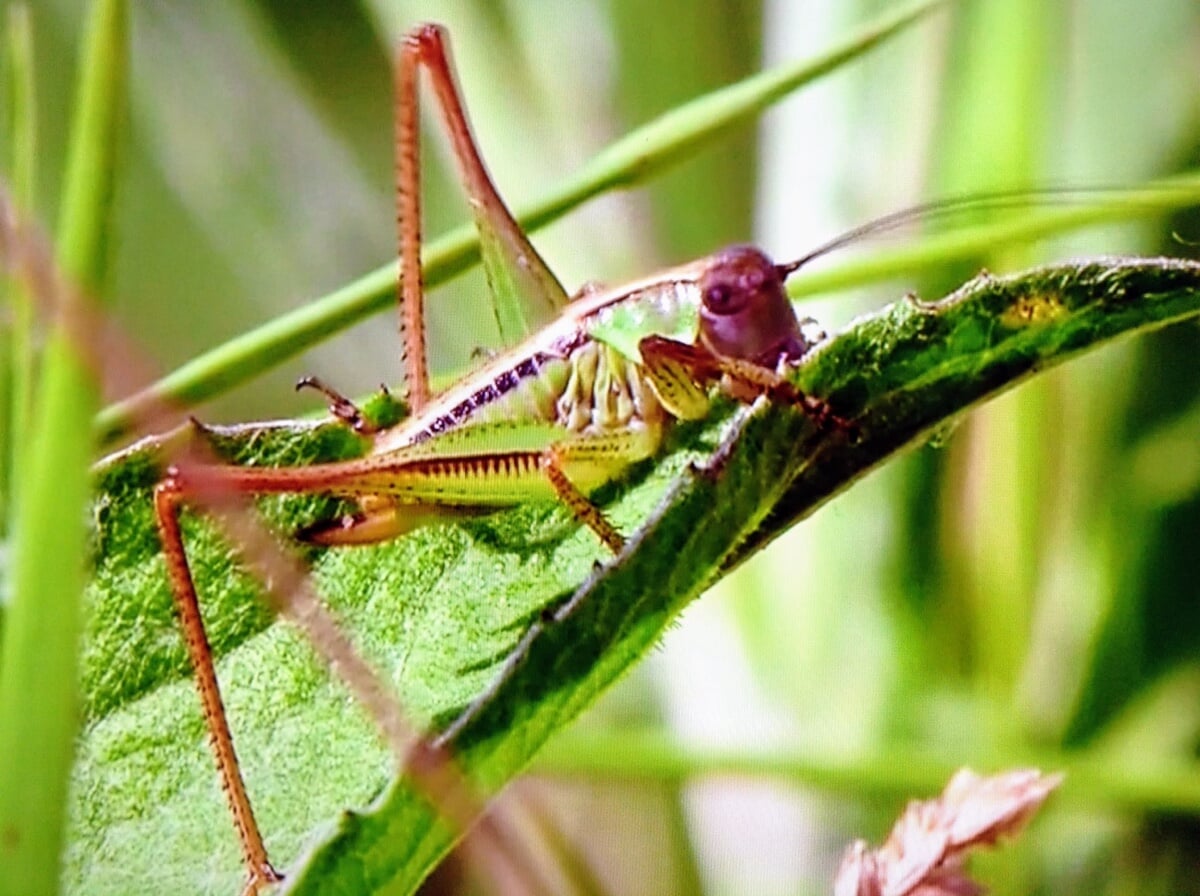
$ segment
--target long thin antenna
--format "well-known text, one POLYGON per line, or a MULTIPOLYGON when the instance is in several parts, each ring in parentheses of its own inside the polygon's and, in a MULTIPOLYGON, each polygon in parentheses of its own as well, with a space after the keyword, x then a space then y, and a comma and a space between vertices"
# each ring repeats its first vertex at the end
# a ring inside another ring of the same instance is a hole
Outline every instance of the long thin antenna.
MULTIPOLYGON (((940 198, 895 211, 848 230, 811 250, 794 261, 776 266, 782 277, 786 277, 800 268, 821 257, 869 237, 889 232, 921 220, 932 221, 972 211, 1027 207, 1034 204, 1053 205, 1074 205, 1087 199, 1116 198, 1143 194, 1147 191, 1135 188, 1104 186, 1080 187, 1054 187, 988 192, 940 198)), ((1158 193, 1169 193, 1169 190, 1157 189, 1158 193)))

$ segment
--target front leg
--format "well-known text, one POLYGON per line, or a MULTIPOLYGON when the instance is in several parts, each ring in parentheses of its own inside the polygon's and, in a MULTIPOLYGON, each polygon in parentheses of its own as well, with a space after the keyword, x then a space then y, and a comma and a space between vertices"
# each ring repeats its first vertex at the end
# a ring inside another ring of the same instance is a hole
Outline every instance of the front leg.
MULTIPOLYGON (((836 416, 826 402, 802 391, 780 372, 746 360, 720 355, 700 345, 681 342, 657 335, 642 338, 638 346, 645 366, 657 392, 662 382, 667 384, 671 400, 660 394, 669 410, 676 391, 694 402, 697 392, 715 384, 732 397, 747 403, 760 396, 765 396, 773 401, 798 406, 809 415, 817 426, 823 428, 831 424, 838 428, 846 428, 849 424, 836 416)), ((675 414, 686 419, 694 419, 686 414, 675 414)))

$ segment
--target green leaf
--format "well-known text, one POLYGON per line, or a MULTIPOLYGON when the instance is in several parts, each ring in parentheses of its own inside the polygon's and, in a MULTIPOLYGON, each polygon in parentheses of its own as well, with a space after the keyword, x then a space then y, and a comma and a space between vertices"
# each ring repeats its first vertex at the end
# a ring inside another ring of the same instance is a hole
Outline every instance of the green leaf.
MULTIPOLYGON (((802 413, 764 403, 749 409, 723 404, 702 424, 675 427, 664 456, 603 498, 617 526, 636 534, 624 555, 593 571, 604 558, 592 535, 555 506, 527 506, 497 515, 423 529, 387 545, 311 552, 317 586, 370 662, 392 679, 410 718, 442 728, 486 688, 516 642, 533 627, 527 656, 455 740, 462 769, 488 793, 523 769, 537 749, 655 644, 670 621, 719 575, 891 456, 937 432, 979 402, 1053 364, 1125 334, 1200 314, 1200 264, 1166 259, 1105 259, 1039 269, 1014 277, 981 276, 941 303, 902 300, 856 323, 812 353, 798 373, 802 386, 828 399, 852 428, 817 430, 802 413), (537 622, 546 608, 575 607, 556 625, 537 622)), ((149 500, 162 440, 152 440, 111 459, 98 473, 96 574, 84 667, 89 714, 76 771, 67 880, 72 890, 92 894, 139 889, 168 892, 231 892, 243 879, 238 850, 209 756, 157 546, 149 500)), ((185 517, 185 532, 249 789, 274 858, 288 870, 291 892, 410 892, 451 844, 448 832, 404 780, 389 780, 389 757, 363 715, 288 627, 270 623, 218 537, 203 521, 185 517), (342 811, 375 800, 367 811, 342 811)), ((297 463, 350 456, 362 449, 357 439, 338 426, 293 424, 213 431, 220 452, 240 463, 297 463)), ((268 519, 284 533, 336 511, 323 499, 263 501, 268 519)))

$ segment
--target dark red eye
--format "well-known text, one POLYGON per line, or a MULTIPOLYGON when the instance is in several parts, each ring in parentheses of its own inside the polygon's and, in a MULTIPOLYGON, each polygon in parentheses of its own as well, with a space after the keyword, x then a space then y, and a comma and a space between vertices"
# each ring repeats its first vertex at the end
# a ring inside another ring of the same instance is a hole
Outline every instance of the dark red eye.
POLYGON ((727 313, 732 302, 733 292, 730 286, 725 283, 719 283, 708 286, 703 297, 706 307, 717 313, 727 313))
POLYGON ((731 314, 740 310, 745 303, 742 299, 742 294, 729 283, 713 283, 704 288, 704 307, 715 314, 731 314))

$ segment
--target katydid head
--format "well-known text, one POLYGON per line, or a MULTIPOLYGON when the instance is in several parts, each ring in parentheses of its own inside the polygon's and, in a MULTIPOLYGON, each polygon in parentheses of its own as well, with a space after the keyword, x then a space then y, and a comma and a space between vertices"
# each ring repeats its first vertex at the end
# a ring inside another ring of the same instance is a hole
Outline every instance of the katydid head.
POLYGON ((758 248, 747 245, 735 245, 722 250, 713 256, 697 284, 701 297, 699 340, 707 348, 720 355, 750 361, 772 368, 782 359, 798 360, 809 348, 784 287, 784 280, 792 268, 776 264, 758 248))
POLYGON ((717 354, 773 367, 781 360, 798 360, 814 343, 805 337, 784 289, 784 282, 791 273, 823 256, 860 241, 918 222, 947 218, 969 212, 1053 203, 1070 204, 1083 198, 1120 197, 1129 191, 1111 188, 1050 188, 1004 191, 945 198, 896 211, 842 233, 788 264, 776 264, 755 246, 737 245, 722 250, 706 260, 706 269, 697 282, 701 299, 699 342, 717 354))

